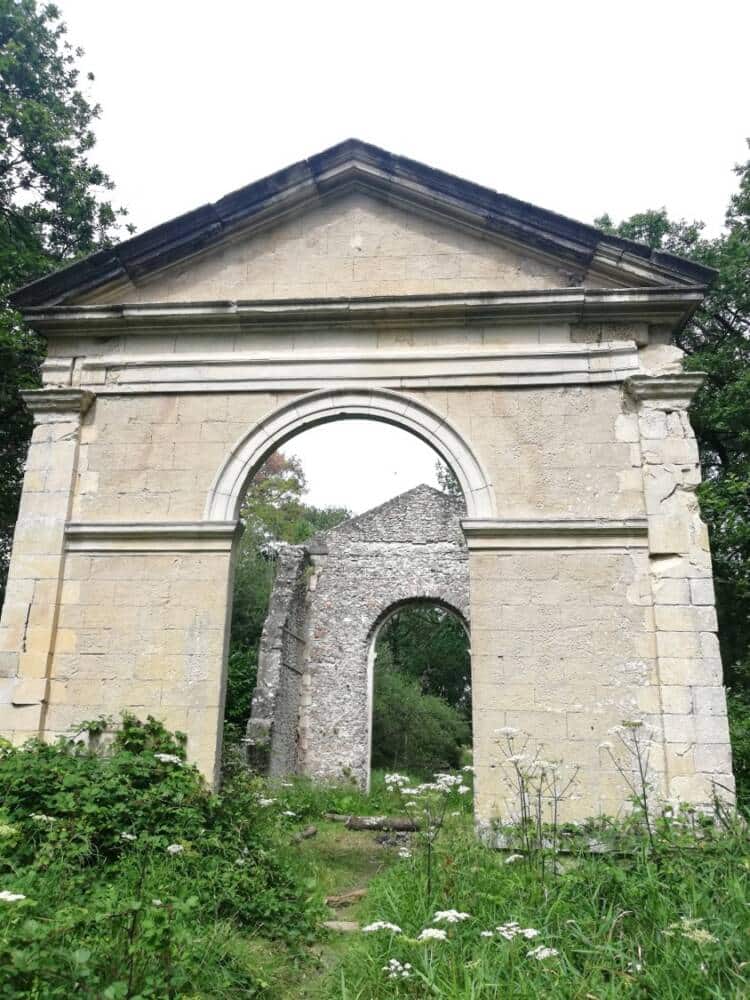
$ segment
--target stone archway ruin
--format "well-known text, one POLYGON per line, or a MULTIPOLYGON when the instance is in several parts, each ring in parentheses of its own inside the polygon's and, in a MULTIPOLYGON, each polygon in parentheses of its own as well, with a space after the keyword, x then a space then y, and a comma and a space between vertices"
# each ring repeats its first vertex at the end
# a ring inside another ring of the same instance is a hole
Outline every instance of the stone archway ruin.
POLYGON ((296 771, 326 780, 353 779, 363 786, 369 784, 374 643, 378 628, 396 608, 419 600, 451 608, 465 624, 470 616, 468 552, 460 525, 465 512, 464 503, 427 486, 420 486, 345 522, 302 545, 285 547, 278 557, 277 575, 260 647, 258 679, 248 730, 251 759, 274 776, 296 771))
POLYGON ((545 742, 547 754, 581 765, 581 798, 566 804, 564 819, 619 811, 628 793, 598 745, 622 718, 641 719, 655 730, 654 785, 670 800, 703 804, 733 783, 707 535, 694 494, 701 472, 687 410, 702 376, 682 371, 682 354, 670 341, 698 305, 714 273, 704 267, 614 236, 358 141, 350 140, 17 291, 12 300, 48 344, 42 388, 24 394, 35 419, 0 626, 0 732, 16 741, 63 734, 82 719, 129 710, 187 732, 189 756, 213 782, 217 777, 238 503, 246 478, 275 442, 316 421, 361 412, 406 426, 436 448, 453 468, 466 492, 468 515, 462 522, 469 562, 477 816, 482 825, 509 810, 496 775, 495 728, 514 726, 545 742))

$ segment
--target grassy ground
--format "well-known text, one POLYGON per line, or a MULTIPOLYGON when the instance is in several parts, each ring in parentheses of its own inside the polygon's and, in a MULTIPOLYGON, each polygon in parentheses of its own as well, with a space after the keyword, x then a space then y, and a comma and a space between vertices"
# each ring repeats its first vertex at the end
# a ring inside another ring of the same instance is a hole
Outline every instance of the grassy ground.
POLYGON ((317 1000, 377 1000, 402 997, 441 997, 447 1000, 486 1000, 504 997, 603 1000, 607 998, 663 998, 667 1000, 750 997, 750 846, 744 827, 717 834, 662 827, 657 856, 630 834, 630 848, 612 855, 598 855, 572 845, 552 873, 522 859, 507 863, 508 855, 487 850, 475 841, 469 812, 450 817, 437 845, 432 898, 427 897, 424 856, 415 842, 412 858, 400 858, 396 850, 377 845, 374 834, 348 831, 337 824, 320 822, 318 836, 299 847, 321 895, 368 886, 368 895, 357 905, 335 915, 360 922, 389 921, 402 930, 333 935, 292 956, 266 944, 257 951, 272 997, 317 1000), (454 909, 469 916, 455 923, 435 920, 436 911, 454 909), (446 931, 446 940, 417 941, 421 931, 430 927, 446 931), (390 976, 386 968, 393 959, 401 963, 408 975, 390 976), (539 959, 533 953, 538 947, 551 950, 539 959))

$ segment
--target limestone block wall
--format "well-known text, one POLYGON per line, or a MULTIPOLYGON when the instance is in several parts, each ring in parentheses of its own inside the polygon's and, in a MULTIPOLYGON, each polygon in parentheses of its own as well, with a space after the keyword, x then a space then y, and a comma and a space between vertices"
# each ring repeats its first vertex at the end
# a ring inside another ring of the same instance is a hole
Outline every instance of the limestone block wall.
MULTIPOLYGON (((714 781, 731 790, 732 778, 707 541, 694 493, 700 472, 686 408, 698 382, 680 373, 679 358, 660 341, 649 345, 647 325, 540 323, 481 330, 437 329, 434 337, 450 337, 451 362, 435 376, 442 359, 421 360, 427 331, 402 330, 405 345, 383 382, 401 370, 386 417, 396 423, 417 404, 414 419, 430 442, 448 427, 473 458, 492 517, 463 522, 470 553, 472 600, 448 597, 458 539, 448 545, 437 574, 422 542, 407 542, 400 562, 423 574, 422 596, 445 600, 472 621, 478 779, 477 812, 484 821, 505 806, 490 748, 496 722, 516 723, 586 772, 586 791, 568 808, 582 815, 622 804, 623 788, 597 749, 611 724, 637 712, 659 733, 658 781, 665 796, 708 802, 714 781), (535 331, 523 351, 512 345, 523 331, 535 331), (527 606, 512 603, 523 592, 527 606)), ((159 715, 170 725, 188 730, 190 753, 209 776, 215 775, 235 523, 205 513, 219 470, 232 467, 238 443, 257 432, 274 448, 274 420, 284 407, 303 408, 312 388, 328 399, 322 420, 351 414, 354 401, 376 398, 380 351, 390 351, 399 334, 392 329, 350 332, 348 349, 355 355, 366 338, 369 345, 351 370, 365 386, 341 388, 329 344, 317 361, 301 356, 295 380, 268 377, 260 351, 251 363, 245 333, 224 344, 233 362, 203 356, 188 333, 169 335, 170 364, 154 355, 158 337, 122 334, 114 362, 104 341, 52 344, 48 387, 30 398, 36 420, 0 633, 0 716, 3 732, 18 740, 40 733, 51 736, 86 718, 123 709, 159 715)), ((298 743, 298 766, 319 774, 367 773, 366 747, 367 687, 343 681, 338 664, 361 659, 372 624, 389 606, 371 594, 344 601, 332 582, 333 551, 315 556, 313 581, 330 610, 306 635, 311 669, 301 675, 299 702, 285 718, 298 743), (344 640, 333 639, 338 621, 347 623, 344 640)), ((392 571, 375 578, 390 602, 419 596, 392 571)), ((373 538, 347 536, 340 545, 364 569, 373 538)), ((307 326, 298 336, 280 332, 280 354, 317 336, 307 326)), ((423 511, 412 522, 430 524, 423 511)))

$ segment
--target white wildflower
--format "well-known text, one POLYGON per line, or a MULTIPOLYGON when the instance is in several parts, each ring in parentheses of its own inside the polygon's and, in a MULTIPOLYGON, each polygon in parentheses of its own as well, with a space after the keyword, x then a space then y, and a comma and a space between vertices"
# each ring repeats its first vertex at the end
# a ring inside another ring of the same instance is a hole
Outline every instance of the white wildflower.
POLYGON ((166 851, 171 855, 176 855, 184 851, 184 846, 178 843, 174 843, 167 846, 166 851))
POLYGON ((436 922, 457 923, 470 918, 470 914, 458 911, 454 909, 443 911, 437 911, 434 915, 434 921, 436 922))
POLYGON ((413 800, 412 800, 405 802, 405 806, 408 808, 412 808, 417 806, 417 802, 413 800))
POLYGON ((281 787, 284 787, 289 788, 294 787, 294 782, 290 782, 286 781, 288 782, 281 782, 281 787))
POLYGON ((44 814, 38 813, 31 814, 31 818, 38 822, 49 824, 57 823, 58 818, 44 814))
POLYGON ((164 905, 162 900, 158 898, 153 898, 151 901, 153 906, 160 907, 164 905))
POLYGON ((447 932, 444 930, 436 928, 424 928, 417 937, 417 941, 423 942, 425 941, 436 940, 443 941, 447 940, 447 932))
POLYGON ((404 786, 409 784, 409 777, 396 773, 392 773, 384 775, 384 781, 387 787, 392 787, 401 788, 404 786))
POLYGON ((533 928, 523 928, 520 932, 523 937, 527 939, 532 939, 538 936, 540 932, 533 928))
POLYGON ((446 773, 435 773, 436 784, 447 789, 462 784, 462 778, 458 775, 454 775, 446 773))
POLYGON ((480 932, 480 937, 485 938, 490 938, 494 937, 494 931, 485 930, 480 932))
POLYGON ((474 771, 474 766, 472 765, 466 765, 461 768, 462 772, 467 773, 473 773, 474 771))
POLYGON ((410 978, 412 967, 410 963, 401 963, 398 959, 392 958, 381 970, 387 973, 389 979, 410 978))
POLYGON ((520 860, 523 860, 523 855, 515 853, 508 856, 505 860, 504 864, 512 864, 520 860))
POLYGON ((154 755, 156 759, 163 763, 175 764, 180 767, 183 763, 180 757, 174 754, 164 753, 155 753, 154 755))
POLYGON ((557 949, 540 945, 526 953, 528 958, 533 958, 539 961, 552 957, 556 957, 559 953, 557 949))
POLYGON ((399 857, 403 859, 408 859, 412 857, 412 853, 409 849, 405 847, 400 847, 397 853, 399 857))
POLYGON ((138 837, 136 835, 128 832, 121 832, 120 836, 123 840, 130 841, 135 841, 138 837))
POLYGON ((386 921, 376 921, 362 928, 363 933, 371 933, 386 930, 394 934, 398 934, 402 933, 401 928, 396 924, 386 921))
POLYGON ((10 903, 23 900, 27 898, 24 894, 11 892, 7 890, 2 890, 0 893, 0 901, 10 903))
POLYGON ((267 807, 275 803, 276 800, 272 798, 258 798, 258 804, 262 807, 267 807))
POLYGON ((471 791, 470 787, 462 783, 457 790, 460 795, 464 795, 471 791))
POLYGON ((282 812, 282 815, 289 817, 295 817, 296 813, 290 810, 286 810, 282 812))

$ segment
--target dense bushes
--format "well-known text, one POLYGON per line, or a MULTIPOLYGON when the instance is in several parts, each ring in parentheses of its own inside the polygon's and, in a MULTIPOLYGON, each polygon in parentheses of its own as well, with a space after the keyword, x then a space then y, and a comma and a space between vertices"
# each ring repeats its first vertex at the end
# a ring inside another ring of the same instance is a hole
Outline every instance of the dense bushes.
POLYGON ((459 766, 462 747, 470 742, 470 729, 466 720, 444 700, 435 696, 423 694, 418 682, 405 676, 397 670, 379 665, 375 673, 372 745, 372 767, 405 770, 418 775, 428 775, 437 770, 459 766))
POLYGON ((32 742, 22 749, 4 747, 0 756, 0 891, 11 895, 0 899, 0 997, 89 997, 252 996, 263 991, 242 948, 233 946, 233 933, 252 928, 293 941, 309 935, 316 913, 306 894, 293 857, 286 852, 283 815, 263 807, 264 783, 247 777, 227 786, 220 797, 210 793, 196 769, 184 762, 183 740, 166 732, 159 723, 126 718, 106 753, 93 753, 85 746, 64 741, 52 746, 32 742))

